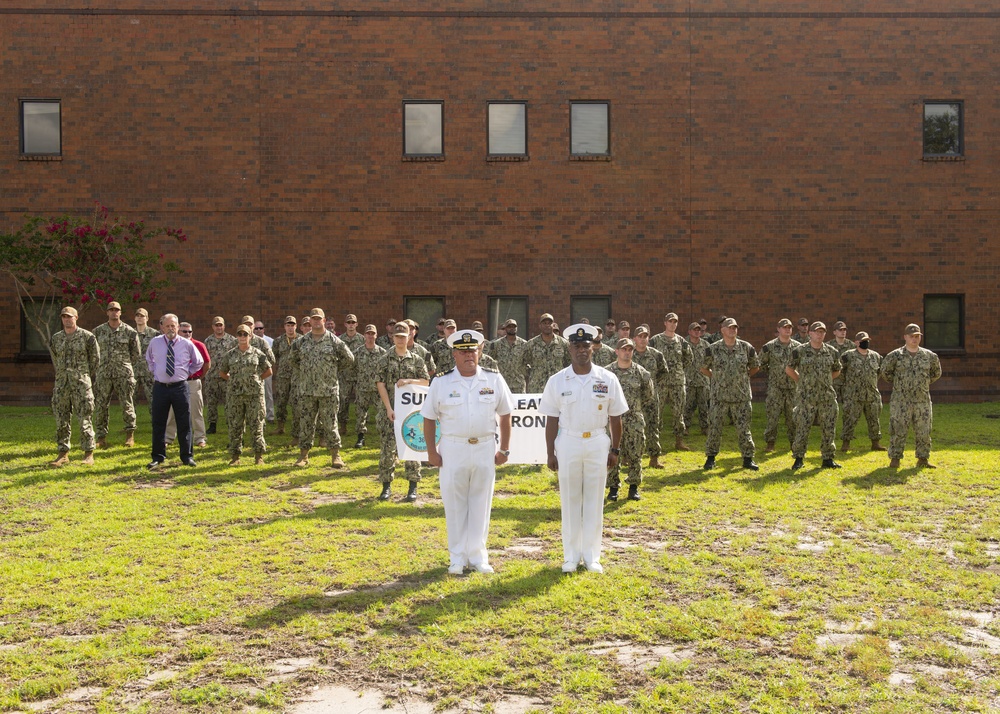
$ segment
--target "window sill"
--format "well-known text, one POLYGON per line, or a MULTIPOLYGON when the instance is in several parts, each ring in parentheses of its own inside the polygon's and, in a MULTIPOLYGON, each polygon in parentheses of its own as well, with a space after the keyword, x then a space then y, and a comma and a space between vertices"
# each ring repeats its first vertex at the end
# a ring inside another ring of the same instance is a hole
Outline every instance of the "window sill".
POLYGON ((928 347, 927 349, 933 352, 940 357, 965 357, 967 353, 965 348, 936 348, 928 347))
POLYGON ((611 155, 575 155, 571 154, 568 159, 571 161, 586 161, 609 162, 612 160, 611 155))
POLYGON ((445 155, 417 155, 411 156, 405 155, 401 157, 403 162, 445 162, 445 155))
POLYGON ((486 161, 490 163, 495 162, 524 162, 529 160, 528 155, 486 155, 486 161))
POLYGON ((42 155, 22 154, 19 158, 20 161, 39 162, 61 162, 64 158, 60 155, 42 155))
POLYGON ((15 357, 15 363, 51 363, 51 358, 48 353, 26 352, 18 352, 15 357))
POLYGON ((963 155, 947 156, 925 156, 922 157, 922 161, 931 163, 942 162, 965 162, 967 158, 963 155))

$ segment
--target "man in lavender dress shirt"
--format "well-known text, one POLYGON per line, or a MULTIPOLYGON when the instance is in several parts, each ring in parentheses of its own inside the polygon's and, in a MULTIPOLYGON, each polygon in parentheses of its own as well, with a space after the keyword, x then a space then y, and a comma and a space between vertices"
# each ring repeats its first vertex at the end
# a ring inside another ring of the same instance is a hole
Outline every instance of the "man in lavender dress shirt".
POLYGON ((195 467, 192 449, 192 436, 187 379, 190 375, 199 371, 204 363, 204 359, 191 341, 178 336, 179 319, 173 314, 165 314, 161 320, 163 334, 152 339, 146 353, 146 360, 154 380, 152 410, 152 460, 148 466, 150 470, 157 469, 166 459, 165 434, 168 415, 172 407, 176 420, 181 462, 190 467, 195 467))

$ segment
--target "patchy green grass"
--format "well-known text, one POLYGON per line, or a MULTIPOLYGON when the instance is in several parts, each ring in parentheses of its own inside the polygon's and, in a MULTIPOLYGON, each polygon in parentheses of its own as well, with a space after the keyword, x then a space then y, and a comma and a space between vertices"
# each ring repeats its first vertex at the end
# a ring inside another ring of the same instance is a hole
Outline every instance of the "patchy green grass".
MULTIPOLYGON (((916 470, 911 445, 900 471, 888 470, 886 455, 867 452, 862 432, 840 471, 820 470, 816 433, 804 469, 793 473, 788 452, 760 456, 761 472, 743 472, 731 430, 726 432, 716 471, 701 471, 703 438, 693 429, 690 453, 666 453, 664 468, 646 472, 642 501, 606 505, 604 575, 562 576, 558 493, 554 475, 541 468, 505 467, 499 472, 490 543, 496 576, 448 577, 444 517, 434 472, 426 469, 417 505, 376 502, 377 448, 344 451, 350 472, 333 472, 318 449, 309 469, 294 469, 287 436, 272 437, 266 466, 228 468, 224 429, 196 454, 197 469, 172 464, 161 474, 148 473, 149 414, 140 409, 139 447, 126 451, 119 432, 94 467, 49 468, 55 424, 45 409, 0 408, 0 711, 48 702, 51 709, 106 712, 284 711, 307 686, 327 682, 381 689, 392 697, 420 694, 443 707, 468 699, 488 704, 515 692, 541 698, 553 712, 852 712, 993 711, 1000 702, 1000 420, 1000 404, 935 406, 935 470, 916 470)), ((763 432, 763 406, 755 405, 754 434, 763 432)))

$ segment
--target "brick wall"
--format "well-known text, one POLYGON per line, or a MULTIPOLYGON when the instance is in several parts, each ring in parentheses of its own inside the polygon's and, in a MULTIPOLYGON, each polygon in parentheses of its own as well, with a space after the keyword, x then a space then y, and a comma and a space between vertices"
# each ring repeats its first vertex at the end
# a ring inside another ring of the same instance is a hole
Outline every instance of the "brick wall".
MULTIPOLYGON (((212 314, 261 316, 277 335, 281 318, 319 304, 340 318, 349 310, 378 325, 401 312, 405 295, 446 295, 448 313, 463 323, 486 316, 488 296, 527 295, 532 316, 548 310, 566 325, 571 295, 610 294, 614 316, 659 326, 667 309, 688 319, 725 313, 739 318, 743 336, 758 346, 771 337, 779 316, 847 320, 851 331, 867 329, 882 352, 899 344, 902 325, 921 320, 924 293, 965 294, 967 354, 945 359, 939 397, 1000 397, 997 280, 1000 252, 995 232, 1000 204, 1000 100, 994 95, 1000 15, 992 2, 878 2, 787 2, 715 1, 700 3, 578 0, 555 2, 277 2, 146 1, 93 2, 85 13, 53 0, 17 0, 0 13, 0 227, 16 225, 24 213, 86 212, 96 199, 132 216, 183 227, 191 238, 177 257, 186 272, 150 312, 176 311, 207 335, 212 314), (52 162, 19 161, 17 98, 50 97, 62 99, 63 158, 52 162), (921 156, 922 101, 959 98, 965 102, 965 161, 925 163, 921 156), (401 161, 402 99, 444 100, 445 161, 401 161), (486 154, 486 101, 504 99, 528 101, 528 162, 488 162, 486 154), (610 101, 612 161, 569 160, 569 100, 610 101)), ((48 395, 51 367, 18 361, 19 321, 13 289, 2 282, 0 293, 0 402, 37 401, 48 395)), ((88 312, 81 324, 96 325, 102 316, 88 312)))

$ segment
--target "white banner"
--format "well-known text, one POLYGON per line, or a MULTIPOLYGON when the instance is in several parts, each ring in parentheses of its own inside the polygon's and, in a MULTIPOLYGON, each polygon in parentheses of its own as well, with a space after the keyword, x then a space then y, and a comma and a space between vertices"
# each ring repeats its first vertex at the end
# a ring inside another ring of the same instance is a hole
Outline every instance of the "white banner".
MULTIPOLYGON (((511 415, 512 429, 508 463, 519 464, 547 464, 547 455, 545 440, 545 416, 540 414, 537 409, 542 394, 514 394, 515 408, 511 415)), ((395 389, 395 427, 398 457, 405 461, 425 461, 427 457, 422 418, 420 411, 429 387, 414 385, 406 385, 395 389)), ((438 423, 437 438, 440 442, 440 423, 438 423)))

